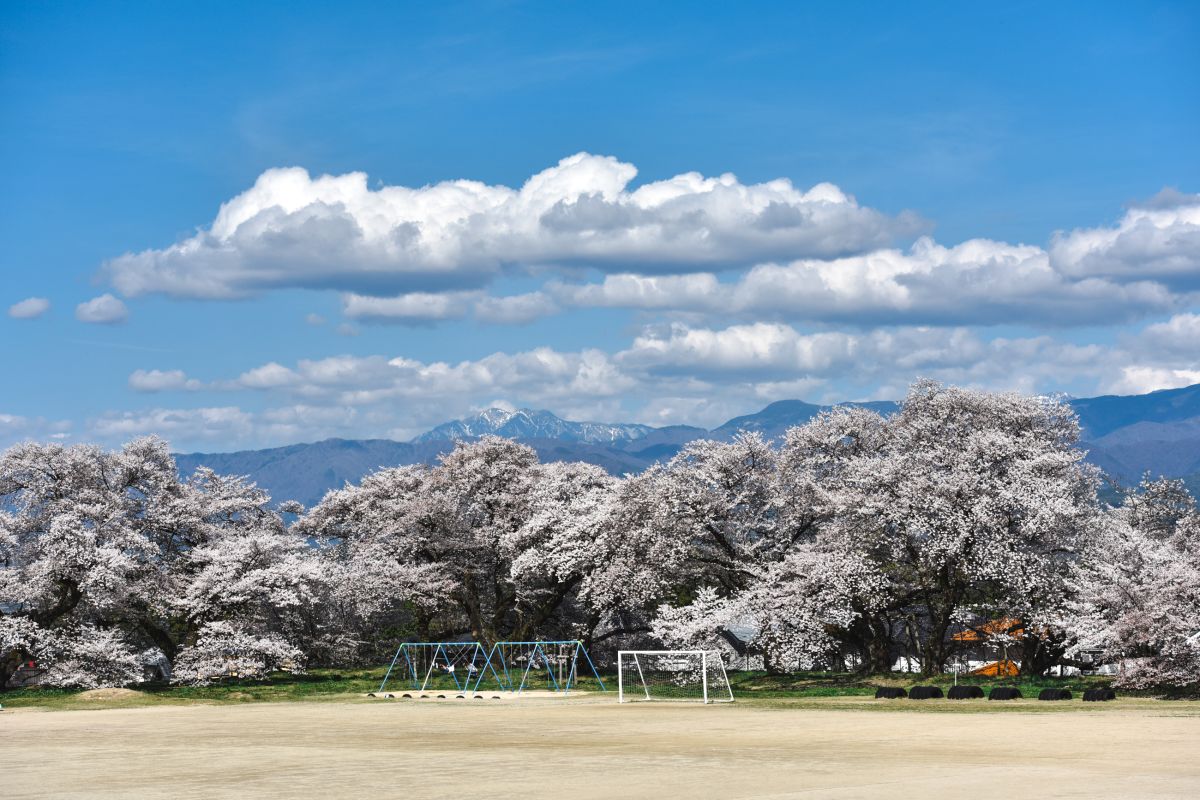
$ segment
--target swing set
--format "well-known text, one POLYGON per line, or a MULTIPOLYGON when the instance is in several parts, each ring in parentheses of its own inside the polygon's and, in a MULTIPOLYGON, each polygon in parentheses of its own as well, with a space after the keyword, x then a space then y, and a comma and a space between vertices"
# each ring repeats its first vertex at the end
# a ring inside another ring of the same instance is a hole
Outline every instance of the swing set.
POLYGON ((498 642, 488 651, 479 642, 405 642, 400 645, 377 691, 382 694, 393 675, 406 681, 410 690, 419 692, 443 690, 463 695, 478 692, 481 688, 518 694, 527 689, 541 689, 565 694, 577 686, 581 666, 591 673, 602 691, 607 690, 583 643, 577 639, 560 641, 498 642))
POLYGON ((556 640, 558 641, 497 642, 489 653, 486 667, 479 677, 482 681, 488 672, 495 679, 498 690, 519 693, 528 688, 540 688, 565 694, 577 686, 582 661, 599 685, 601 692, 607 690, 583 643, 578 640, 556 640))
POLYGON ((396 668, 400 667, 399 676, 406 678, 410 690, 419 691, 442 689, 460 692, 472 691, 474 686, 478 683, 487 662, 487 653, 479 642, 405 642, 400 645, 377 691, 382 693, 396 668))

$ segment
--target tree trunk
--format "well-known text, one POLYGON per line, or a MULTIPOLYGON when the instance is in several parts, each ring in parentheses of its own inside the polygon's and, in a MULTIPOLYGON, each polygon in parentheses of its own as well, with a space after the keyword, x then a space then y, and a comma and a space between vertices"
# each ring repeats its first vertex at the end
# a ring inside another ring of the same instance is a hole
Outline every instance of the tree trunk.
POLYGON ((178 649, 178 645, 168 632, 162 629, 156 624, 147 620, 142 620, 139 625, 154 643, 164 654, 169 662, 174 663, 178 649))
POLYGON ((58 584, 59 595, 54 605, 44 611, 30 614, 30 618, 40 627, 47 628, 63 616, 73 611, 82 599, 83 594, 78 585, 73 581, 61 580, 58 584))
POLYGON ((8 683, 11 678, 20 667, 21 663, 29 657, 23 650, 15 649, 0 660, 0 692, 8 691, 8 683))
POLYGON ((1054 664, 1059 662, 1065 652, 1065 648, 1059 640, 1047 631, 1040 635, 1030 631, 1029 626, 1023 626, 1025 632, 1021 640, 1021 654, 1020 675, 1025 676, 1040 676, 1045 674, 1054 664))
POLYGON ((890 624, 886 617, 861 612, 848 632, 848 638, 860 657, 856 672, 866 675, 891 672, 893 662, 890 624))
POLYGON ((922 674, 926 676, 932 676, 943 673, 950 656, 950 644, 947 639, 947 635, 950 625, 951 611, 942 611, 935 617, 931 619, 931 628, 926 642, 922 659, 922 674))

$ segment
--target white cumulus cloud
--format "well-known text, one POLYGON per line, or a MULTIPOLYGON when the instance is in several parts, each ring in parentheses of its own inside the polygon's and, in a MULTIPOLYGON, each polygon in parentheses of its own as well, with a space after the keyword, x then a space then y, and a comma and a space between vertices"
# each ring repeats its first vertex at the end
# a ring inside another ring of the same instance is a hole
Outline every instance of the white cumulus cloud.
POLYGON ((31 297, 12 304, 8 310, 8 316, 14 319, 32 319, 37 318, 45 314, 50 309, 50 303, 48 299, 40 297, 31 297))
POLYGON ((111 294, 107 293, 80 304, 76 307, 75 316, 79 321, 97 324, 115 324, 124 322, 128 317, 128 309, 122 301, 111 294))
POLYGON ((915 377, 926 376, 961 385, 1031 391, 1042 390, 1048 383, 1084 379, 1095 381, 1114 373, 1117 354, 1099 345, 1074 345, 1043 336, 987 339, 966 328, 904 326, 859 332, 801 332, 785 324, 759 323, 714 329, 677 324, 647 329, 625 350, 615 355, 615 363, 649 383, 656 375, 701 382, 714 394, 721 391, 713 387, 750 386, 756 396, 779 398, 805 387, 814 388, 834 380, 874 395, 880 387, 893 387, 897 397, 915 377))
POLYGON ((785 179, 745 185, 730 173, 711 178, 692 172, 630 188, 638 169, 614 158, 579 153, 529 178, 520 188, 457 179, 423 187, 387 186, 372 190, 364 173, 314 177, 301 168, 268 169, 252 187, 223 204, 213 222, 194 236, 165 248, 125 254, 106 263, 103 272, 123 294, 162 293, 179 297, 230 298, 282 287, 333 288, 358 294, 388 295, 481 285, 503 270, 545 266, 590 266, 610 271, 685 271, 742 267, 766 260, 837 256, 877 248, 925 227, 913 214, 892 217, 862 206, 836 186, 824 183, 803 191, 785 179))
POLYGON ((547 290, 564 305, 598 306, 778 319, 793 319, 861 324, 999 324, 1049 321, 1056 325, 1111 323, 1179 309, 1191 297, 1174 294, 1166 285, 1148 280, 1121 282, 1115 279, 1065 276, 1055 269, 1047 252, 1039 247, 976 239, 949 248, 923 236, 907 251, 887 249, 831 260, 806 259, 785 264, 759 264, 734 281, 720 282, 715 274, 662 275, 614 274, 592 284, 553 283, 547 290))
POLYGON ((440 293, 417 292, 389 297, 366 296, 352 293, 343 295, 343 314, 349 318, 368 321, 419 324, 462 318, 469 313, 474 303, 483 295, 476 291, 452 291, 440 293))
POLYGON ((1135 336, 1136 346, 1143 356, 1149 359, 1173 358, 1186 363, 1195 363, 1200 369, 1200 313, 1184 313, 1176 315, 1165 321, 1149 325, 1135 336))
POLYGON ((1172 286, 1194 291, 1200 288, 1200 195, 1189 195, 1165 189, 1147 203, 1129 208, 1116 227, 1081 229, 1057 235, 1050 250, 1054 263, 1064 274, 1131 280, 1157 280, 1172 286))
POLYGON ((291 370, 275 362, 271 362, 247 371, 241 374, 237 380, 237 386, 255 389, 272 389, 289 385, 297 381, 297 375, 291 370))
POLYGON ((518 325, 527 323, 540 318, 558 313, 560 309, 558 304, 549 294, 539 291, 519 295, 482 297, 475 303, 474 312, 476 318, 487 323, 518 325))
POLYGON ((750 373, 756 372, 795 373, 824 372, 835 364, 853 357, 857 339, 851 334, 834 332, 805 335, 784 324, 754 323, 715 330, 675 325, 666 330, 651 330, 636 338, 631 347, 617 356, 620 364, 671 372, 705 373, 722 372, 750 373))
POLYGON ((1119 377, 1106 383, 1106 391, 1120 395, 1140 394, 1167 389, 1180 388, 1200 383, 1200 369, 1178 369, 1145 365, 1130 365, 1121 367, 1119 377))

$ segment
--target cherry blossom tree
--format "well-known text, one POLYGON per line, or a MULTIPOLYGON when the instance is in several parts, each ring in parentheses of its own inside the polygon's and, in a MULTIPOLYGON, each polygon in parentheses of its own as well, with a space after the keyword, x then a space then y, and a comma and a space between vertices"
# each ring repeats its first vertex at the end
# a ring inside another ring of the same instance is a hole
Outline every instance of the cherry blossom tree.
MULTIPOLYGON (((114 665, 126 659, 129 650, 122 637, 87 635, 103 629, 136 627, 142 609, 158 601, 154 563, 162 553, 158 536, 162 506, 178 504, 183 494, 164 446, 154 440, 141 440, 112 455, 93 447, 25 444, 12 448, 0 457, 0 497, 5 510, 0 518, 0 556, 6 569, 0 569, 0 608, 5 617, 22 619, 25 633, 37 632, 20 647, 49 666, 67 651, 58 632, 73 631, 95 643, 112 645, 111 660, 114 665)), ((89 653, 66 672, 51 671, 51 675, 75 675, 82 664, 103 661, 91 644, 89 653)))
POLYGON ((144 677, 144 663, 141 655, 122 631, 111 628, 102 628, 89 624, 56 628, 42 643, 42 661, 50 667, 40 680, 45 684, 70 688, 90 689, 105 686, 121 686, 142 681, 144 677))
POLYGON ((739 434, 732 442, 698 441, 689 444, 664 467, 648 474, 663 512, 650 518, 651 528, 644 534, 670 541, 682 552, 686 578, 700 584, 718 585, 727 592, 745 588, 754 577, 756 565, 771 562, 786 552, 788 542, 780 539, 774 497, 776 452, 759 433, 739 434))
POLYGON ((266 494, 244 481, 201 470, 187 480, 181 479, 164 442, 150 438, 134 441, 113 454, 94 447, 27 444, 14 447, 0 457, 0 608, 8 637, 21 639, 0 653, 0 662, 11 665, 30 655, 47 669, 43 682, 71 685, 141 679, 141 668, 132 667, 147 648, 153 648, 170 662, 198 640, 207 624, 236 621, 245 628, 283 627, 288 613, 310 602, 321 577, 308 565, 312 555, 302 539, 288 532, 266 494))
POLYGON ((152 663, 179 681, 203 683, 229 676, 258 677, 313 662, 375 661, 399 639, 580 637, 590 642, 648 637, 673 646, 707 646, 736 628, 772 669, 819 666, 886 672, 900 654, 916 657, 927 674, 944 669, 969 630, 1008 642, 1026 672, 1041 672, 1066 651, 1095 650, 1125 666, 1121 681, 1136 686, 1196 683, 1200 653, 1200 511, 1178 482, 1148 482, 1113 510, 1098 506, 1096 471, 1084 463, 1074 413, 1054 399, 978 392, 918 381, 892 417, 852 406, 826 411, 773 443, 756 434, 691 443, 667 462, 619 479, 581 462, 541 464, 531 448, 496 436, 459 444, 436 464, 382 469, 330 494, 310 510, 280 506, 246 480, 202 469, 182 479, 163 441, 142 438, 113 453, 86 446, 22 444, 0 455, 0 690, 23 662, 36 661, 47 684, 82 687, 136 682, 152 663))
POLYGON ((193 642, 183 649, 174 666, 174 674, 177 681, 198 685, 205 685, 224 677, 260 678, 280 669, 295 670, 304 660, 303 652, 280 635, 241 624, 219 621, 209 623, 199 630, 193 642))
POLYGON ((835 649, 842 659, 868 672, 890 671, 897 649, 898 624, 890 572, 879 551, 860 541, 844 513, 855 505, 856 472, 886 452, 890 436, 886 419, 872 410, 843 406, 787 431, 782 443, 776 485, 780 518, 790 536, 802 544, 792 562, 770 571, 756 593, 769 660, 771 642, 784 647, 775 657, 780 662, 831 660, 835 649))
POLYGON ((1030 623, 1053 616, 1064 593, 1065 576, 1094 518, 1096 477, 1076 445, 1078 423, 1068 407, 1051 399, 946 388, 930 381, 914 384, 900 410, 888 419, 872 420, 862 411, 834 410, 805 430, 792 432, 784 448, 816 451, 785 456, 791 466, 817 470, 818 504, 832 522, 821 531, 827 546, 872 562, 886 579, 890 596, 879 621, 868 627, 882 633, 900 622, 905 643, 917 655, 926 674, 941 671, 953 653, 952 629, 965 612, 988 618, 1012 616, 1030 623), (833 464, 822 456, 829 451, 835 456, 833 464))
POLYGON ((608 562, 617 481, 597 466, 580 463, 552 463, 539 466, 529 493, 528 515, 520 526, 501 541, 510 561, 510 574, 517 596, 517 623, 512 636, 524 639, 539 635, 592 639, 603 616, 601 603, 595 602, 611 588, 596 581, 600 568, 608 562), (547 630, 552 622, 556 630, 547 630))
POLYGON ((1072 652, 1091 651, 1107 662, 1120 664, 1118 683, 1133 687, 1166 686, 1182 687, 1200 685, 1200 563, 1200 512, 1180 480, 1145 481, 1138 490, 1127 493, 1123 505, 1108 512, 1085 559, 1081 561, 1073 578, 1073 604, 1068 622, 1075 637, 1072 652))
POLYGON ((467 633, 482 641, 533 634, 546 625, 564 605, 576 597, 593 560, 588 546, 606 515, 614 481, 597 468, 581 464, 540 465, 532 448, 490 435, 472 443, 461 443, 435 467, 408 467, 381 471, 364 479, 360 485, 331 493, 298 524, 297 529, 325 541, 339 566, 338 578, 346 595, 353 595, 363 621, 399 613, 409 616, 416 635, 426 640, 467 633))
POLYGON ((663 481, 662 503, 676 514, 679 541, 727 542, 696 551, 695 562, 716 564, 705 576, 726 602, 704 604, 731 618, 754 619, 768 663, 827 662, 838 652, 867 670, 886 670, 900 650, 915 653, 927 673, 942 671, 956 645, 951 631, 965 619, 1013 616, 1027 623, 1052 619, 1061 608, 1066 574, 1095 516, 1095 476, 1076 447, 1078 424, 1067 406, 1049 399, 968 391, 922 381, 914 385, 898 413, 886 418, 865 409, 838 408, 788 432, 777 460, 757 457, 758 442, 745 437, 723 448, 702 444, 679 460, 695 468, 684 480, 663 481), (764 465, 765 474, 710 467, 730 460, 696 458, 696 453, 736 452, 740 447, 743 465, 764 465))
MULTIPOLYGON (((263 675, 286 663, 289 669, 300 670, 306 658, 295 642, 315 643, 323 634, 309 613, 323 597, 327 579, 314 552, 303 538, 285 528, 278 514, 248 514, 241 508, 222 525, 213 527, 204 541, 190 548, 173 565, 172 583, 178 588, 162 606, 163 617, 172 620, 176 628, 187 631, 175 670, 175 679, 201 683, 223 674, 263 675), (229 666, 207 675, 202 671, 214 665, 223 653, 229 666)), ((241 485, 205 472, 199 478, 208 484, 221 484, 216 495, 228 499, 241 485)), ((262 506, 256 502, 249 511, 262 511, 262 506)), ((256 493, 261 504, 266 502, 266 496, 256 493)))
POLYGON ((649 621, 664 598, 675 596, 688 551, 672 536, 662 536, 659 532, 672 530, 669 508, 662 501, 659 485, 661 467, 653 467, 639 475, 628 476, 614 485, 608 513, 595 518, 599 525, 592 545, 594 557, 590 570, 583 579, 579 594, 587 615, 583 638, 589 642, 600 642, 614 638, 640 637, 650 633, 649 621))
POLYGON ((817 560, 811 546, 820 522, 809 487, 801 487, 803 477, 793 471, 786 486, 780 480, 780 454, 759 433, 743 433, 728 442, 700 441, 690 444, 664 467, 647 473, 645 479, 654 492, 653 508, 657 509, 636 532, 642 539, 656 542, 672 553, 663 571, 671 586, 664 594, 686 601, 685 607, 666 603, 658 608, 651 627, 659 639, 677 647, 711 646, 716 636, 732 627, 759 630, 755 642, 770 666, 774 663, 797 663, 804 654, 828 650, 832 642, 823 632, 825 623, 846 618, 843 608, 834 612, 827 593, 814 587, 821 578, 806 567, 817 560), (803 588, 796 581, 809 581, 803 588))

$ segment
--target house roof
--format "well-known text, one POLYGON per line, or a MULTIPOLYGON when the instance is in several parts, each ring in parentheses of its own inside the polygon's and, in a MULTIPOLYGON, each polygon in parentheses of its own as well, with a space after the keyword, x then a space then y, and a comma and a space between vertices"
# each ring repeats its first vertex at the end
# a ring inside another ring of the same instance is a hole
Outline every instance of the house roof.
POLYGON ((951 637, 953 641, 967 643, 976 643, 984 641, 991 636, 1006 634, 1019 637, 1024 634, 1023 624, 1018 619, 1006 617, 986 622, 982 625, 965 630, 955 634, 951 637))
POLYGON ((1002 659, 997 661, 991 662, 971 671, 969 674, 978 676, 997 677, 1013 677, 1019 674, 1019 666, 1015 661, 1002 659))

